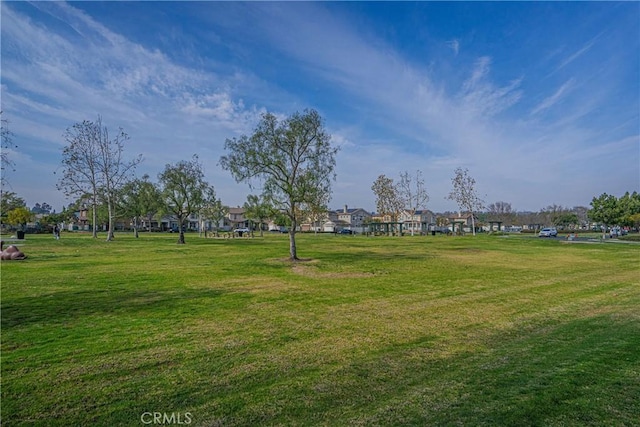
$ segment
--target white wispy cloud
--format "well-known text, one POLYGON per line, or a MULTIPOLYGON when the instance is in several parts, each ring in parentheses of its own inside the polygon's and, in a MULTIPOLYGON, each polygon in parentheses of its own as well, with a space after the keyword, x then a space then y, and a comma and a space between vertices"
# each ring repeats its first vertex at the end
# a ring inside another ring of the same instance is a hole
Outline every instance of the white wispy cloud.
MULTIPOLYGON (((288 56, 293 63, 302 63, 311 74, 323 80, 332 82, 360 102, 366 102, 371 120, 393 131, 399 138, 406 137, 423 143, 426 148, 396 140, 372 142, 373 138, 363 128, 348 137, 353 147, 340 154, 339 167, 349 178, 339 178, 342 186, 356 174, 365 194, 378 173, 393 175, 403 170, 423 167, 430 177, 434 194, 432 198, 437 207, 446 194, 454 164, 467 166, 477 171, 479 182, 502 198, 511 197, 515 204, 523 208, 535 209, 530 200, 531 187, 549 185, 563 179, 565 165, 591 132, 581 127, 580 119, 590 111, 579 107, 564 111, 562 115, 551 117, 545 125, 521 115, 518 120, 509 120, 514 114, 506 114, 527 96, 521 84, 526 76, 514 75, 505 83, 496 83, 492 77, 492 61, 489 55, 480 56, 467 71, 468 77, 455 92, 445 90, 444 77, 432 73, 430 69, 405 59, 382 40, 358 34, 350 24, 328 13, 321 5, 305 4, 293 7, 262 5, 256 25, 271 44, 288 56), (314 16, 310 23, 304 16, 314 16)), ((542 112, 571 95, 576 80, 570 79, 554 93, 529 111, 542 112)), ((596 41, 596 37, 564 61, 564 66, 587 54, 596 41)), ((577 175, 590 182, 589 171, 581 170, 577 175)), ((361 191, 350 196, 360 198, 361 191)))
POLYGON ((595 43, 595 40, 592 40, 587 43, 580 49, 567 57, 557 66, 556 71, 561 69, 565 67, 583 55, 591 49, 595 43))
POLYGON ((522 79, 515 79, 505 86, 499 87, 492 83, 489 77, 491 66, 491 58, 487 57, 482 57, 477 60, 470 77, 464 83, 460 95, 460 102, 459 107, 471 114, 486 117, 492 116, 507 109, 516 103, 521 98, 521 93, 518 89, 522 79))
POLYGON ((603 36, 604 32, 601 32, 592 38, 588 41, 580 48, 561 60, 560 62, 550 74, 553 74, 561 70, 581 57, 586 54, 595 46, 597 41, 603 36))
POLYGON ((452 39, 454 40, 447 41, 446 44, 449 48, 451 48, 454 53, 455 56, 457 56, 459 52, 460 46, 460 44, 458 40, 456 39, 452 39))
POLYGON ((85 119, 93 120, 100 114, 108 127, 123 127, 132 138, 128 147, 129 154, 144 153, 145 161, 139 168, 155 177, 164 165, 199 153, 205 155, 208 172, 232 192, 237 187, 227 173, 223 174, 215 167, 225 137, 249 131, 262 111, 259 107, 248 106, 229 92, 228 85, 217 75, 187 68, 171 61, 164 53, 147 49, 113 32, 72 6, 64 3, 37 4, 41 11, 49 13, 74 30, 62 36, 4 3, 2 32, 4 43, 8 40, 18 55, 3 55, 3 105, 16 129, 17 139, 31 139, 38 142, 34 145, 22 146, 24 158, 13 179, 26 187, 22 190, 32 194, 49 195, 46 201, 63 197, 55 190, 53 171, 58 167, 56 152, 65 143, 62 136, 65 128, 85 119), (48 169, 50 182, 43 187, 41 174, 48 169))
POLYGON ((556 104, 564 98, 569 92, 575 83, 575 78, 571 78, 558 88, 555 93, 550 96, 546 98, 539 104, 532 109, 531 114, 534 115, 539 113, 550 108, 556 104))
MULTIPOLYGON (((407 57, 373 32, 359 32, 336 8, 314 3, 239 3, 217 8, 220 14, 204 13, 214 6, 204 1, 192 4, 203 11, 197 17, 211 20, 212 28, 228 30, 232 37, 213 34, 214 41, 249 59, 255 42, 282 58, 282 70, 296 75, 304 85, 317 85, 331 92, 354 119, 348 120, 329 109, 321 111, 337 145, 341 146, 333 203, 374 208, 370 185, 380 172, 396 178, 401 170, 423 169, 431 194, 431 208, 438 210, 454 208, 445 198, 455 166, 470 167, 482 191, 526 209, 538 208, 533 201, 545 197, 545 190, 566 179, 570 169, 574 180, 594 184, 593 169, 577 167, 571 162, 579 152, 582 162, 594 164, 600 146, 607 150, 626 150, 630 159, 639 158, 633 150, 636 136, 602 141, 585 120, 608 95, 604 88, 597 97, 579 74, 569 77, 556 89, 529 84, 526 70, 513 75, 488 52, 477 52, 475 58, 466 46, 462 56, 458 39, 443 42, 454 52, 459 82, 450 80, 427 62, 407 57), (563 106, 562 114, 553 114, 560 102, 563 106), (538 93, 551 94, 539 101, 538 93)), ((248 188, 234 183, 228 173, 216 167, 225 138, 249 132, 267 108, 281 117, 297 108, 316 107, 313 97, 306 98, 292 88, 264 81, 250 69, 240 69, 223 76, 210 69, 194 68, 175 62, 167 52, 142 46, 115 32, 72 5, 61 3, 37 3, 37 8, 56 17, 70 31, 57 31, 22 14, 11 3, 3 2, 3 46, 10 46, 11 55, 3 55, 3 108, 12 113, 16 128, 42 145, 45 141, 59 149, 63 128, 101 113, 106 123, 123 127, 132 137, 132 149, 145 155, 144 171, 154 176, 164 165, 198 153, 224 202, 241 205, 248 188)), ((53 149, 34 145, 27 148, 23 179, 41 196, 44 192, 26 173, 55 166, 55 162, 36 157, 45 151, 50 159, 53 149)), ((591 54, 598 41, 597 36, 560 62, 557 70, 591 54)), ((581 197, 575 187, 547 203, 568 203, 581 197)), ((596 185, 583 191, 591 195, 600 188, 596 185)))

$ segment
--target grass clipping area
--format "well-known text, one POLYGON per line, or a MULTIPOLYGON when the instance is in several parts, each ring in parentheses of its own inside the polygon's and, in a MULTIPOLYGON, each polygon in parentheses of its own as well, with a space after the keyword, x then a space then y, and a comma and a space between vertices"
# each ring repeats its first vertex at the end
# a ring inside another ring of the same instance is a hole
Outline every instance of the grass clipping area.
POLYGON ((174 235, 143 233, 139 239, 121 233, 112 243, 65 233, 59 242, 48 236, 29 236, 21 248, 30 258, 21 262, 2 261, 1 275, 2 426, 144 425, 154 421, 201 426, 294 425, 461 425, 566 426, 637 425, 640 412, 640 244, 570 244, 531 237, 386 237, 299 235, 298 249, 305 262, 293 263, 282 261, 289 249, 286 234, 249 239, 202 239, 188 233, 186 245, 176 246, 174 235))

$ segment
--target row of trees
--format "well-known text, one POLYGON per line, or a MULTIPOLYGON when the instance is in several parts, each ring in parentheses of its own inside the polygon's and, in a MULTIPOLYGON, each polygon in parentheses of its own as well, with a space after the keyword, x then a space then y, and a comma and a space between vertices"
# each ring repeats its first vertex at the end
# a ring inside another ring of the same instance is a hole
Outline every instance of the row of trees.
POLYGON ((485 212, 480 215, 484 220, 497 220, 507 224, 528 224, 551 225, 559 227, 583 227, 595 222, 605 228, 613 226, 640 228, 640 194, 636 192, 631 193, 627 192, 619 198, 605 193, 592 199, 590 204, 591 208, 580 206, 571 208, 554 204, 546 207, 537 212, 517 212, 513 210, 510 203, 504 202, 498 202, 490 204, 485 212))
MULTIPOLYGON (((102 125, 102 121, 99 116, 96 122, 86 120, 75 124, 66 130, 64 137, 67 144, 63 150, 62 157, 62 175, 58 182, 57 187, 68 197, 82 197, 89 196, 91 201, 93 220, 93 224, 97 224, 97 209, 99 198, 106 203, 109 221, 107 240, 113 240, 113 222, 116 216, 116 204, 118 200, 118 194, 126 183, 132 179, 136 167, 142 160, 142 155, 130 160, 123 158, 124 146, 129 137, 121 128, 116 132, 115 136, 111 138, 107 127, 102 125)), ((97 231, 94 226, 93 233, 97 238, 97 231)))
POLYGON ((593 198, 591 204, 592 208, 589 212, 589 217, 607 227, 615 225, 633 227, 640 227, 640 194, 634 191, 633 193, 626 192, 620 199, 606 193, 593 198))
MULTIPOLYGON (((413 175, 406 171, 401 173, 397 183, 391 178, 381 175, 375 180, 371 188, 376 198, 376 208, 379 215, 390 217, 392 222, 396 222, 401 212, 408 211, 413 219, 416 212, 426 208, 429 197, 425 184, 422 172, 418 170, 413 175)), ((447 198, 456 202, 461 210, 473 214, 484 207, 483 202, 478 196, 475 186, 475 180, 470 175, 468 169, 457 168, 452 179, 452 189, 447 198)), ((475 216, 472 214, 472 229, 475 236, 475 216)), ((415 227, 411 227, 412 234, 415 227)))
MULTIPOLYGON (((128 135, 120 128, 112 138, 99 117, 96 122, 84 121, 74 125, 65 132, 66 146, 63 151, 62 174, 57 187, 68 196, 89 200, 93 214, 93 224, 97 223, 98 206, 106 205, 108 213, 108 240, 113 240, 113 222, 116 216, 128 216, 136 224, 142 219, 165 213, 175 216, 180 226, 179 243, 184 243, 184 224, 189 216, 197 213, 200 217, 219 221, 224 214, 221 201, 216 198, 214 189, 204 178, 204 171, 196 155, 191 160, 168 164, 158 176, 158 184, 150 183, 148 175, 138 180, 134 174, 135 168, 142 160, 142 155, 127 160, 123 154, 128 135)), ((290 259, 298 259, 295 238, 297 227, 302 219, 315 212, 326 211, 331 192, 331 183, 335 178, 335 156, 338 150, 330 144, 330 135, 325 131, 321 117, 315 110, 305 110, 302 114, 296 113, 281 121, 271 114, 264 114, 253 134, 225 140, 227 155, 220 157, 220 165, 238 181, 248 183, 251 189, 261 189, 261 196, 251 195, 245 205, 248 217, 260 223, 276 211, 284 213, 290 225, 290 259)), ((95 238, 98 230, 93 226, 95 238)))
MULTIPOLYGON (((218 222, 225 213, 212 185, 205 181, 202 165, 196 155, 190 160, 166 165, 154 185, 147 176, 135 178, 135 170, 142 160, 142 155, 129 159, 124 157, 124 147, 129 136, 120 128, 112 137, 99 116, 95 122, 85 121, 74 125, 63 134, 67 143, 63 151, 62 172, 57 187, 68 196, 89 201, 95 226, 99 206, 106 206, 108 222, 108 240, 113 240, 114 218, 125 216, 131 218, 137 233, 137 221, 160 214, 172 214, 180 225, 179 243, 184 243, 184 225, 189 216, 195 214, 218 222)), ((331 194, 331 185, 335 178, 335 159, 338 149, 332 146, 321 117, 315 110, 306 110, 302 113, 297 112, 281 121, 269 113, 264 114, 252 134, 225 140, 226 155, 220 157, 219 164, 239 182, 247 183, 252 190, 259 190, 260 195, 251 195, 245 205, 250 219, 260 222, 278 212, 283 213, 289 225, 290 259, 297 259, 295 233, 302 219, 318 217, 326 212, 331 194)), ((422 172, 418 170, 413 174, 402 172, 397 183, 381 174, 373 185, 378 213, 396 219, 401 210, 417 211, 425 208, 429 199, 422 172)), ((461 211, 475 213, 485 208, 477 194, 474 180, 467 169, 457 168, 454 174, 449 199, 456 201, 461 211)), ((635 192, 624 200, 615 200, 615 205, 606 194, 592 202, 595 217, 609 224, 630 220, 637 213, 634 203, 638 196, 635 192)), ((511 212, 509 203, 497 202, 489 206, 489 211, 504 215, 511 212)), ((570 223, 575 217, 565 212, 553 220, 570 223)), ((10 136, 3 123, 3 141, 10 136)), ((94 226, 94 238, 98 229, 94 226)))
MULTIPOLYGON (((447 198, 456 202, 460 211, 471 214, 472 230, 475 235, 475 216, 484 221, 499 221, 506 225, 522 224, 553 225, 560 227, 582 227, 596 221, 605 227, 616 225, 640 228, 640 196, 637 192, 625 193, 620 199, 606 193, 592 199, 591 209, 584 207, 569 208, 554 204, 546 207, 537 212, 516 212, 508 202, 498 201, 485 206, 483 201, 477 194, 475 179, 470 175, 468 169, 456 168, 452 180, 452 189, 447 198)), ((382 174, 375 180, 371 188, 376 198, 376 208, 379 215, 386 216, 393 222, 397 221, 401 212, 406 211, 413 216, 419 209, 425 209, 429 198, 424 182, 422 172, 418 170, 413 176, 406 172, 401 173, 399 181, 395 183, 393 179, 382 174)))
MULTIPOLYGON (((412 218, 418 210, 425 209, 429 198, 426 188, 422 172, 418 169, 413 176, 407 171, 401 172, 399 182, 394 182, 393 178, 388 177, 383 174, 378 176, 371 188, 376 198, 376 208, 379 215, 389 217, 393 223, 398 221, 399 216, 402 211, 406 210, 410 211, 412 218)), ((411 227, 412 234, 415 227, 411 227)))
MULTIPOLYGON (((174 215, 182 226, 187 217, 205 205, 215 203, 215 191, 204 179, 204 172, 196 156, 190 161, 181 161, 172 165, 168 164, 159 176, 159 185, 151 183, 147 174, 140 179, 135 178, 135 169, 142 161, 142 154, 128 160, 124 155, 125 142, 130 138, 121 128, 111 137, 108 128, 102 124, 102 120, 99 116, 96 121, 85 121, 75 124, 66 130, 64 137, 67 144, 63 149, 61 166, 62 174, 57 183, 57 188, 67 196, 82 200, 88 200, 92 212, 93 236, 97 238, 97 215, 100 206, 105 206, 107 211, 107 241, 114 240, 114 222, 116 218, 124 216, 132 219, 136 236, 138 222, 143 218, 151 218, 159 213, 168 213, 174 215)), ((184 243, 184 227, 180 226, 179 243, 184 243)))

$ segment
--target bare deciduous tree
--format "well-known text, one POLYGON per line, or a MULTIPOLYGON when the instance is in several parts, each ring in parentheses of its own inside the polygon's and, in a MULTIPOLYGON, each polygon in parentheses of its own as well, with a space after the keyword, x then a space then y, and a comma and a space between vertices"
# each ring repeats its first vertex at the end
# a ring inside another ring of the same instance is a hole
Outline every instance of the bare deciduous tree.
POLYGON ((411 213, 411 234, 413 237, 414 233, 415 215, 418 210, 425 209, 429 198, 421 171, 417 169, 415 176, 411 176, 407 170, 399 175, 401 178, 398 187, 400 193, 400 197, 403 201, 406 209, 411 213))
POLYGON ((483 209, 483 200, 478 197, 475 187, 476 182, 475 179, 470 176, 467 168, 463 169, 459 167, 454 170, 455 175, 452 179, 453 188, 447 198, 456 202, 460 210, 467 212, 471 215, 472 223, 472 232, 475 237, 475 212, 479 210, 483 209))
POLYGON ((386 216, 390 218, 392 222, 397 222, 400 212, 404 207, 404 202, 400 196, 400 192, 397 185, 394 183, 393 179, 382 174, 375 180, 371 188, 376 198, 376 210, 379 215, 386 216))
POLYGON ((107 241, 114 239, 114 222, 116 215, 115 209, 117 201, 118 193, 127 182, 132 179, 135 168, 142 160, 142 156, 140 155, 132 160, 128 160, 123 159, 124 144, 129 138, 127 134, 120 128, 114 138, 110 140, 108 130, 106 126, 103 127, 101 118, 99 117, 96 123, 98 139, 98 169, 101 175, 102 185, 102 194, 107 203, 108 215, 108 228, 107 241))
POLYGON ((101 178, 98 164, 99 154, 97 142, 99 137, 97 128, 93 122, 86 120, 67 129, 64 135, 67 146, 63 149, 62 160, 63 173, 57 184, 58 190, 63 191, 66 197, 90 195, 92 210, 92 223, 93 237, 97 239, 97 217, 98 191, 101 184, 101 178))
POLYGON ((498 201, 488 205, 487 208, 489 219, 502 222, 506 225, 512 225, 514 217, 514 212, 510 203, 502 201, 498 201))
MULTIPOLYGON (((10 130, 8 125, 9 123, 7 119, 3 118, 0 121, 1 124, 0 129, 1 142, 0 151, 0 184, 1 188, 8 184, 6 177, 7 169, 15 170, 15 164, 10 157, 10 151, 15 148, 17 148, 17 146, 13 144, 13 134, 10 130)), ((4 113, 0 110, 0 116, 4 113)))
POLYGON ((117 193, 132 176, 134 169, 142 160, 141 155, 130 161, 123 159, 124 143, 129 138, 120 127, 114 139, 110 139, 107 127, 102 125, 102 120, 99 116, 95 122, 86 120, 73 126, 66 131, 64 137, 68 145, 63 150, 63 157, 62 161, 63 175, 56 186, 68 196, 90 194, 91 198, 93 214, 93 238, 97 237, 97 214, 98 198, 102 197, 107 204, 109 229, 107 236, 108 241, 113 239, 113 224, 115 217, 115 208, 117 193))

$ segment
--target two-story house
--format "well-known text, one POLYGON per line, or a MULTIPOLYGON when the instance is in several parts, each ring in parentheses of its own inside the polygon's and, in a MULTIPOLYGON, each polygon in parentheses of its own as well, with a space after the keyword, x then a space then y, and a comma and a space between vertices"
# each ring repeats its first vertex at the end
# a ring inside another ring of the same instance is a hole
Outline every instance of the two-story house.
POLYGON ((372 214, 361 208, 348 208, 348 205, 344 205, 343 210, 335 210, 336 224, 340 226, 352 229, 352 230, 362 232, 364 227, 372 218, 372 214))
POLYGON ((224 223, 223 228, 230 230, 237 228, 242 228, 249 227, 249 222, 245 216, 245 208, 237 206, 239 207, 230 207, 227 209, 227 213, 224 219, 224 223))
POLYGON ((403 232, 407 232, 412 234, 416 233, 419 234, 428 232, 430 227, 435 226, 436 220, 435 214, 429 210, 418 210, 414 211, 406 209, 400 213, 398 221, 402 223, 402 228, 403 232))

